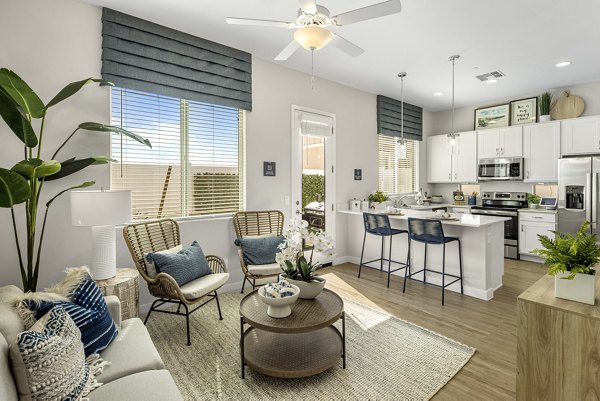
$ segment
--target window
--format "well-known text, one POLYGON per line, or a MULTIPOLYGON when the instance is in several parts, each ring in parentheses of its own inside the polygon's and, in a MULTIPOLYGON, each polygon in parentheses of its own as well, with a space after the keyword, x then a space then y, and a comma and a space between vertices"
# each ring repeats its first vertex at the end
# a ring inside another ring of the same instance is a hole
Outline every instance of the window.
POLYGON ((396 137, 384 135, 378 135, 378 189, 387 194, 391 194, 410 193, 417 192, 418 170, 418 141, 414 140, 407 140, 406 155, 406 159, 400 159, 399 151, 398 138, 396 137))
POLYGON ((111 148, 112 157, 118 161, 111 166, 112 189, 128 189, 132 191, 132 212, 134 220, 232 213, 243 209, 244 201, 243 152, 244 126, 244 111, 239 109, 180 99, 114 87, 111 92, 111 114, 112 124, 141 135, 151 141, 152 149, 117 134, 113 134, 111 148))

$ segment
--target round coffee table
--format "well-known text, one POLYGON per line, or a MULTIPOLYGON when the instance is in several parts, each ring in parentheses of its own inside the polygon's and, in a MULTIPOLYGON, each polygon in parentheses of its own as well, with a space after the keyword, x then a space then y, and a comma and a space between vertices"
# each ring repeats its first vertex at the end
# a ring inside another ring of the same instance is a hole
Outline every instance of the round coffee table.
POLYGON ((267 306, 259 297, 257 290, 245 296, 240 303, 240 340, 241 378, 245 378, 245 365, 264 375, 286 378, 297 378, 310 376, 320 373, 333 366, 342 358, 343 369, 346 367, 345 332, 345 317, 343 300, 331 290, 324 289, 322 293, 313 300, 299 300, 291 306, 292 312, 290 316, 281 319, 273 318, 267 315, 267 306), (341 332, 333 324, 341 319, 341 332), (246 330, 245 325, 251 326, 246 330))

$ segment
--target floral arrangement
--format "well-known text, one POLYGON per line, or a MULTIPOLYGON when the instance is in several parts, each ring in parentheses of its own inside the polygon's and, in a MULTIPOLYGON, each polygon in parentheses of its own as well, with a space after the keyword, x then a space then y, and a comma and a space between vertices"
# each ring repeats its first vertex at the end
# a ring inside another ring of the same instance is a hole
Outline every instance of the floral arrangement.
POLYGON ((322 265, 317 262, 313 262, 313 256, 315 251, 329 258, 333 256, 334 252, 334 246, 333 239, 324 231, 311 231, 308 227, 308 221, 297 219, 292 219, 284 229, 283 234, 285 238, 284 242, 279 246, 280 251, 276 255, 276 261, 281 267, 285 276, 289 279, 309 282, 314 281, 320 281, 323 280, 314 274, 322 265), (308 261, 304 254, 303 243, 311 243, 313 246, 308 261))

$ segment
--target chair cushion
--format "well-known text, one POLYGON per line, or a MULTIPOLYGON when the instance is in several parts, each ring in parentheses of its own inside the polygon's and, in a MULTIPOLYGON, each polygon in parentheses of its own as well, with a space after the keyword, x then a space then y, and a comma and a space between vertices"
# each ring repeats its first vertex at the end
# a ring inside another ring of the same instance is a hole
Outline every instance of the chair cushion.
POLYGON ((96 380, 94 372, 100 371, 104 362, 96 359, 99 365, 93 368, 87 363, 79 329, 64 308, 60 306, 56 306, 34 324, 30 330, 20 333, 16 341, 10 345, 12 367, 20 398, 39 400, 70 399, 75 400, 80 398, 99 385, 96 380))
POLYGON ((249 272, 253 275, 272 275, 282 273, 282 269, 278 263, 269 263, 271 264, 255 265, 248 265, 247 268, 249 272))
POLYGON ((81 332, 81 341, 83 342, 86 356, 98 353, 107 347, 117 334, 117 329, 100 290, 91 276, 87 267, 68 269, 65 279, 47 292, 24 294, 18 309, 27 324, 32 312, 34 319, 39 319, 54 307, 60 305, 71 317, 81 332), (66 301, 56 299, 61 297, 66 297, 66 301), (27 309, 31 310, 28 314, 27 309))
MULTIPOLYGON (((10 366, 9 351, 9 347, 3 335, 0 335, 0 400, 7 401, 18 401, 18 395, 13 375, 10 366)), ((4 317, 1 311, 0 316, 4 317)))
POLYGON ((105 360, 111 362, 98 377, 98 381, 105 384, 129 375, 145 371, 163 369, 165 368, 164 364, 153 343, 147 330, 142 321, 138 317, 122 321, 122 325, 118 335, 108 348, 101 353, 101 357, 105 360))
POLYGON ((263 236, 256 238, 251 238, 245 237, 236 239, 234 244, 242 248, 242 255, 247 266, 248 265, 264 265, 272 263, 275 263, 275 255, 279 250, 279 246, 285 241, 285 237, 281 234, 276 236, 263 236))
POLYGON ((204 254, 197 241, 195 241, 188 247, 186 247, 176 253, 152 253, 147 255, 147 259, 153 260, 159 273, 163 272, 168 274, 173 277, 179 286, 181 286, 195 279, 211 274, 212 272, 204 254))
POLYGON ((151 401, 182 401, 183 399, 170 373, 166 370, 153 370, 130 375, 104 385, 90 393, 88 397, 90 401, 151 401))
POLYGON ((185 298, 190 300, 199 298, 219 288, 227 282, 229 278, 229 273, 216 273, 196 279, 180 287, 180 288, 185 298))
POLYGON ((172 248, 165 250, 152 253, 144 253, 144 257, 146 268, 147 273, 149 277, 154 278, 157 276, 158 272, 155 264, 153 259, 147 255, 158 254, 175 254, 183 249, 183 245, 180 244, 172 248))

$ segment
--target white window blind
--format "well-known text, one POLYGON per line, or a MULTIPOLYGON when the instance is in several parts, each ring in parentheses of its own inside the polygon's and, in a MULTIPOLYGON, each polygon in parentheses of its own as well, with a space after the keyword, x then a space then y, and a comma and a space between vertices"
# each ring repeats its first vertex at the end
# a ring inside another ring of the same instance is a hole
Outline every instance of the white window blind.
POLYGON ((418 141, 412 140, 407 140, 406 153, 406 159, 401 159, 399 149, 398 138, 385 135, 378 135, 378 189, 387 194, 413 193, 417 191, 418 167, 418 141))
POLYGON ((112 123, 149 139, 152 144, 152 149, 133 141, 124 139, 120 134, 112 134, 111 156, 119 162, 111 166, 112 189, 128 189, 132 191, 132 213, 135 220, 231 213, 241 210, 244 204, 243 166, 244 110, 191 101, 114 87, 111 92, 111 107, 112 123))

